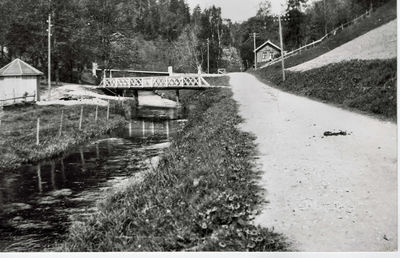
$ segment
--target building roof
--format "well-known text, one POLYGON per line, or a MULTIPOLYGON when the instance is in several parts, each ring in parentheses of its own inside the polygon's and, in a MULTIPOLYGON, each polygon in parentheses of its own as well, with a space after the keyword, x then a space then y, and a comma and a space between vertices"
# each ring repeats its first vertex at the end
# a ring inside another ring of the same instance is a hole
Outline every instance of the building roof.
POLYGON ((254 50, 254 52, 257 52, 262 49, 267 45, 269 45, 279 51, 281 51, 281 48, 278 46, 274 44, 269 40, 265 42, 264 43, 254 50))
POLYGON ((21 60, 17 58, 2 68, 0 70, 0 77, 17 76, 37 76, 42 75, 44 74, 32 66, 21 60))

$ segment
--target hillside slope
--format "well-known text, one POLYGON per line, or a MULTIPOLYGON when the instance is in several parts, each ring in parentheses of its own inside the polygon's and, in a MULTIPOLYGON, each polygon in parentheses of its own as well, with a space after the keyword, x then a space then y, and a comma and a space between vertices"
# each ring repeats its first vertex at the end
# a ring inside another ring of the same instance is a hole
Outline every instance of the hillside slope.
POLYGON ((357 59, 365 60, 378 59, 388 59, 397 57, 397 19, 396 19, 386 24, 371 31, 341 46, 336 48, 331 51, 316 58, 299 65, 289 68, 288 71, 304 71, 324 66, 333 63, 357 59))

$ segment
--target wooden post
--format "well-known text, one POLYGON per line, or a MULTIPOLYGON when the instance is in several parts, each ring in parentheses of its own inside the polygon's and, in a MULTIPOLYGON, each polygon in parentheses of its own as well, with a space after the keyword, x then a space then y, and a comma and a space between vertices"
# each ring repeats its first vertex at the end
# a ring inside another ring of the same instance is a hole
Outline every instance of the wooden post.
POLYGON ((167 119, 166 124, 166 131, 167 139, 169 139, 170 130, 169 129, 169 122, 167 119))
POLYGON ((81 107, 80 117, 79 126, 79 130, 83 129, 82 128, 83 113, 83 104, 81 107))
POLYGON ((110 112, 110 100, 108 100, 107 111, 107 122, 109 120, 110 112))
POLYGON ((133 93, 135 101, 135 105, 138 106, 139 104, 138 90, 134 90, 133 93))
POLYGON ((37 125, 36 140, 36 145, 39 145, 40 141, 39 143, 40 128, 40 118, 37 118, 37 125))
POLYGON ((60 122, 59 136, 60 138, 62 134, 63 122, 64 110, 62 110, 60 122))
POLYGON ((41 166, 39 163, 37 166, 37 170, 38 184, 38 188, 40 193, 41 193, 43 189, 42 190, 42 185, 41 170, 41 166))
POLYGON ((180 95, 179 90, 176 90, 176 100, 177 104, 180 104, 180 95))
POLYGON ((256 45, 256 37, 257 35, 254 31, 253 35, 254 41, 254 68, 257 69, 257 60, 256 45))
POLYGON ((98 105, 96 105, 95 117, 95 121, 97 124, 98 118, 98 105))
POLYGON ((282 30, 281 19, 280 15, 278 16, 280 37, 281 53, 282 69, 282 76, 284 82, 286 78, 285 79, 284 57, 283 40, 282 34, 282 30))
POLYGON ((145 136, 145 122, 146 121, 142 120, 142 131, 143 139, 145 136))
POLYGON ((51 95, 51 35, 52 37, 51 30, 52 25, 51 22, 51 14, 49 14, 48 19, 48 55, 48 101, 50 101, 51 95))

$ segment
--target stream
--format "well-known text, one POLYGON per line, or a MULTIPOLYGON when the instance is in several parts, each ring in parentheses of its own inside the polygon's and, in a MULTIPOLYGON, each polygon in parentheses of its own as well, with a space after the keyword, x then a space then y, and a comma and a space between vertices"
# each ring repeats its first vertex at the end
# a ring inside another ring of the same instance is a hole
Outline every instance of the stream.
POLYGON ((41 251, 53 247, 64 239, 71 222, 82 220, 96 212, 96 202, 103 199, 105 195, 123 186, 136 174, 150 169, 169 144, 169 138, 184 126, 185 121, 180 109, 173 109, 142 107, 137 114, 137 118, 131 120, 122 128, 116 130, 100 139, 75 148, 62 157, 44 161, 37 164, 27 164, 13 171, 0 171, 0 251, 10 252, 21 251, 41 251))

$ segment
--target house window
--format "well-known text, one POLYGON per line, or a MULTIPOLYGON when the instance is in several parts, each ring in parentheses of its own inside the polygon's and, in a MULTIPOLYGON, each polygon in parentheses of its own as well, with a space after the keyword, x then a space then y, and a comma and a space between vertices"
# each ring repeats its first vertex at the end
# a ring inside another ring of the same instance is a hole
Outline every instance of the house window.
POLYGON ((270 60, 270 58, 271 56, 269 51, 265 51, 267 52, 263 52, 262 58, 264 59, 262 60, 270 60))

